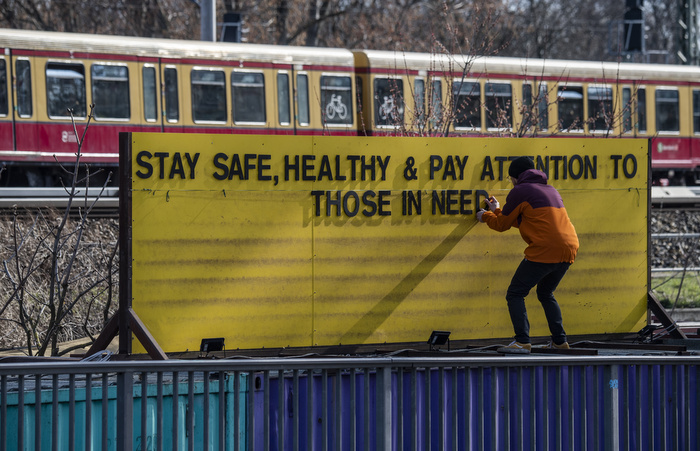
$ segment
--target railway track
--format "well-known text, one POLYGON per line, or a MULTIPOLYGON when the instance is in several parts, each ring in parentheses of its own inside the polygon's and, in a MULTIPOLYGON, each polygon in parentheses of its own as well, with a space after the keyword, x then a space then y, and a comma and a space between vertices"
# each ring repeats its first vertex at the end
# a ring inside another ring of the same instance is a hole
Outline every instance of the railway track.
MULTIPOLYGON (((10 211, 16 208, 27 210, 39 208, 49 208, 64 209, 68 206, 70 198, 64 188, 0 188, 0 211, 10 211)), ((84 210, 92 205, 91 217, 118 217, 119 205, 119 198, 118 187, 109 187, 103 191, 99 188, 78 188, 77 193, 71 204, 71 209, 76 211, 80 209, 84 210)))
MULTIPOLYGON (((51 207, 59 209, 66 208, 69 198, 64 188, 0 188, 0 210, 8 210, 16 207, 28 209, 44 207, 51 207)), ((653 207, 661 209, 679 208, 692 209, 700 209, 700 187, 663 187, 653 186, 651 196, 653 207)), ((83 208, 96 202, 94 209, 96 215, 118 215, 119 199, 118 187, 108 187, 100 194, 101 188, 78 189, 78 196, 73 199, 72 208, 83 208)))
POLYGON ((683 186, 664 187, 658 186, 653 186, 651 195, 652 201, 652 206, 662 209, 680 208, 693 209, 700 209, 700 186, 695 187, 683 186))

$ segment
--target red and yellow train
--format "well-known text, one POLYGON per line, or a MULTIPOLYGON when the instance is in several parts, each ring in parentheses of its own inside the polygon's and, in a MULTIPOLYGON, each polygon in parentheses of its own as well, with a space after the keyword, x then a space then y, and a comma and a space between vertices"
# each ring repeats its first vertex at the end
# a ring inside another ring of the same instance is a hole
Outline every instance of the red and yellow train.
POLYGON ((700 72, 695 67, 467 56, 189 41, 0 29, 0 41, 4 51, 0 57, 0 157, 5 169, 0 175, 0 185, 40 186, 55 185, 62 172, 56 162, 74 162, 77 146, 71 115, 81 133, 94 104, 93 117, 82 146, 82 160, 94 167, 116 167, 118 160, 118 133, 126 131, 197 133, 466 136, 644 137, 652 139, 652 170, 655 183, 694 184, 700 177, 700 72))

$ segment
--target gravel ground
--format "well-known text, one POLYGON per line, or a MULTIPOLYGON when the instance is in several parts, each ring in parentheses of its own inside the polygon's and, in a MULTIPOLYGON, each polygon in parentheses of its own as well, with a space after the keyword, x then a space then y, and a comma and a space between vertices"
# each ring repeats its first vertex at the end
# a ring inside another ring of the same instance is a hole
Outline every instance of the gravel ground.
MULTIPOLYGON (((681 239, 652 239, 650 252, 652 268, 671 267, 700 267, 700 242, 697 238, 681 239)), ((670 210, 652 210, 651 216, 650 233, 700 233, 700 211, 670 210)))

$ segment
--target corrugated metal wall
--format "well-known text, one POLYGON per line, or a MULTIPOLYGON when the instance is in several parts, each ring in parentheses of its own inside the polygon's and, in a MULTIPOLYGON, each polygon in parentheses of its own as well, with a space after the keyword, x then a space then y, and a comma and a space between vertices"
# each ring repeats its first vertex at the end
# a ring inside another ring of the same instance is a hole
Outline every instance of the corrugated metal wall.
MULTIPOLYGON (((342 371, 324 370, 314 375, 310 396, 308 376, 287 375, 282 386, 284 404, 270 404, 270 415, 278 421, 272 426, 271 449, 328 449, 505 450, 521 449, 564 450, 685 450, 698 449, 697 414, 700 403, 696 364, 675 364, 627 361, 619 364, 606 364, 571 362, 552 366, 521 359, 513 366, 514 360, 503 359, 499 366, 464 364, 425 368, 418 362, 412 367, 394 368, 391 373, 390 415, 382 421, 380 411, 382 369, 348 370, 342 371), (278 412, 284 412, 284 424, 279 422, 278 412), (298 405, 290 405, 288 401, 298 399, 298 405)), ((279 380, 274 377, 270 386, 273 392, 279 392, 279 380)), ((256 432, 257 442, 266 440, 261 428, 256 432)), ((257 422, 265 423, 264 412, 258 412, 257 422)), ((255 397, 265 396, 266 390, 255 391, 255 397)))
POLYGON ((97 443, 95 450, 105 444, 106 432, 116 431, 116 442, 108 443, 108 449, 131 450, 148 443, 151 449, 167 449, 169 443, 178 443, 177 449, 326 450, 697 450, 700 403, 698 372, 700 356, 533 357, 272 359, 147 362, 0 364, 0 451, 18 449, 67 449, 68 444, 97 443), (88 384, 92 409, 88 415, 81 405, 88 384), (42 395, 34 396, 35 381, 41 383, 42 395), (178 399, 178 408, 172 410, 170 397, 178 399))

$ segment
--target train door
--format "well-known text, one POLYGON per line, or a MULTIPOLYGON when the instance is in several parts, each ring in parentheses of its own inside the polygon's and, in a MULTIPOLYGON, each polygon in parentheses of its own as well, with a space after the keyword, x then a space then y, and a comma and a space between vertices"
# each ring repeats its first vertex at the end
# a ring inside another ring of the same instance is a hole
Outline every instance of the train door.
POLYGON ((528 135, 534 136, 544 133, 548 133, 549 129, 549 118, 548 89, 547 82, 535 79, 533 82, 526 81, 522 83, 522 108, 516 108, 515 114, 519 117, 518 125, 516 125, 517 135, 522 136, 528 135))
POLYGON ((296 134, 296 122, 293 117, 294 105, 294 99, 292 87, 292 83, 293 71, 289 70, 278 70, 275 79, 276 95, 272 97, 277 99, 276 126, 280 134, 296 134))
POLYGON ((181 104, 183 88, 179 75, 180 68, 174 64, 169 62, 161 61, 161 127, 164 132, 180 133, 184 131, 181 104))
POLYGON ((620 119, 621 133, 624 135, 633 135, 635 131, 635 127, 633 127, 634 111, 635 113, 634 105, 633 90, 632 86, 626 85, 622 85, 620 92, 620 119))
POLYGON ((10 88, 10 83, 11 77, 9 76, 10 68, 7 59, 2 55, 0 55, 0 154, 10 151, 14 151, 14 137, 13 122, 10 113, 10 105, 11 101, 10 88))
POLYGON ((13 94, 12 92, 14 114, 15 130, 15 151, 36 152, 40 151, 40 134, 36 133, 37 119, 37 111, 35 103, 36 94, 35 90, 37 85, 35 81, 38 69, 33 62, 34 58, 26 56, 14 57, 13 55, 12 60, 13 94))
POLYGON ((434 134, 437 132, 441 135, 446 131, 448 126, 446 123, 446 106, 443 100, 445 98, 444 91, 447 87, 443 87, 443 79, 438 77, 433 77, 430 81, 427 97, 429 100, 427 122, 429 133, 434 134))
POLYGON ((687 184, 696 185, 700 178, 700 171, 697 170, 700 165, 700 86, 691 87, 692 105, 692 120, 690 136, 691 155, 693 156, 696 166, 692 173, 692 177, 688 177, 687 184))
POLYGON ((310 115, 309 84, 309 74, 304 71, 299 71, 293 73, 294 87, 294 109, 296 117, 295 120, 295 134, 306 134, 310 133, 311 125, 310 115))
POLYGON ((163 132, 163 120, 160 115, 159 88, 159 72, 157 66, 152 63, 144 63, 141 69, 142 119, 144 122, 143 131, 156 132, 163 132))
POLYGON ((412 113, 410 118, 411 124, 410 129, 419 135, 424 135, 426 127, 425 128, 426 122, 426 81, 423 76, 419 76, 413 79, 413 98, 412 113))

